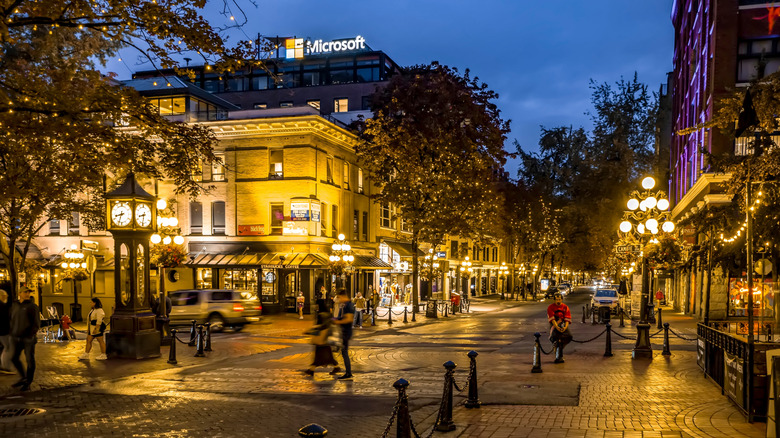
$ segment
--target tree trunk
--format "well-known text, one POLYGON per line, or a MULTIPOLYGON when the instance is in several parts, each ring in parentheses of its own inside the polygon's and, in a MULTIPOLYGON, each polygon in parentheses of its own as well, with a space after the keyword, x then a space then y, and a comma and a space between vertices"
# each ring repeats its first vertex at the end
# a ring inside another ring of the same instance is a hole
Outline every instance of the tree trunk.
POLYGON ((412 234, 412 242, 413 272, 413 288, 412 295, 413 308, 412 312, 416 314, 419 304, 419 287, 418 283, 419 275, 418 248, 418 235, 416 231, 412 234))

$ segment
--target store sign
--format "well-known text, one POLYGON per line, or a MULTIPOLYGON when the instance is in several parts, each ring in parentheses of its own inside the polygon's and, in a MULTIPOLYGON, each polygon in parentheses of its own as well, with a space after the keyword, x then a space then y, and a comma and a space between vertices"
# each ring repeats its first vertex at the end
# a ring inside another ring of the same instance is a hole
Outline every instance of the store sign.
POLYGON ((744 385, 744 360, 734 355, 724 352, 724 365, 725 369, 724 384, 724 393, 730 398, 739 406, 744 408, 745 404, 744 385))
POLYGON ((682 236, 683 242, 688 244, 693 245, 696 243, 696 231, 695 227, 684 227, 682 230, 682 236))
POLYGON ((329 41, 317 40, 313 41, 300 38, 289 38, 285 40, 286 59, 301 59, 306 55, 335 53, 359 50, 363 50, 367 48, 363 37, 358 35, 354 38, 329 41))
POLYGON ((312 202, 311 205, 311 221, 314 222, 320 222, 320 203, 318 202, 312 202))
POLYGON ((264 224, 257 224, 255 225, 238 225, 238 236, 246 236, 265 235, 264 224))
POLYGON ((81 240, 80 242, 81 250, 98 251, 99 247, 99 243, 95 241, 87 240, 81 240))
POLYGON ((282 235, 287 236, 308 236, 308 224, 299 222, 291 221, 283 221, 282 235))
POLYGON ((407 271, 409 270, 409 266, 408 262, 404 261, 402 262, 397 262, 393 263, 393 266, 394 270, 399 271, 407 271))
POLYGON ((307 200, 306 202, 291 202, 291 216, 290 214, 291 221, 310 221, 310 204, 307 200))
POLYGON ((446 258, 446 252, 444 251, 440 251, 442 252, 437 252, 436 255, 437 258, 442 259, 446 258))
POLYGON ((641 245, 617 245, 616 249, 618 253, 637 253, 641 252, 641 245))

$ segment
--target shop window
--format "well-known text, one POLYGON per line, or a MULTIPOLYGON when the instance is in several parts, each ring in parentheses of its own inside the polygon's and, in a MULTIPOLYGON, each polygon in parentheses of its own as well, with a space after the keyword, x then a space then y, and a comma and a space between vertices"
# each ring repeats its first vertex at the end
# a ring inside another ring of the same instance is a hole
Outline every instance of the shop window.
POLYGON ((349 190, 350 187, 349 182, 349 177, 350 175, 349 170, 349 166, 348 162, 344 161, 343 166, 343 188, 347 190, 349 190))
POLYGON ((748 82, 758 77, 758 73, 759 59, 755 58, 749 59, 743 59, 738 62, 738 82, 748 82))
POLYGON ((201 235, 203 227, 202 204, 199 202, 190 202, 190 234, 201 235))
POLYGON ((224 154, 220 153, 215 154, 215 159, 212 163, 211 168, 211 181, 225 181, 226 179, 225 168, 224 164, 225 160, 224 154))
POLYGON ((216 201, 212 203, 212 235, 225 235, 225 201, 216 201))
POLYGON ((68 222, 68 235, 73 236, 78 236, 80 233, 80 216, 79 212, 72 212, 71 217, 68 222))
POLYGON ((196 289, 209 289, 213 288, 212 279, 212 268, 196 268, 196 289))
POLYGON ((353 215, 353 237, 354 239, 359 240, 359 212, 358 210, 354 210, 353 215))
POLYGON ((362 240, 367 241, 368 241, 368 212, 363 212, 362 214, 363 218, 362 227, 362 240))
POLYGON ((312 106, 310 107, 314 108, 319 111, 321 109, 320 100, 308 100, 307 103, 307 105, 312 106))
POLYGON ((279 179, 283 178, 283 149, 278 149, 276 150, 271 150, 269 154, 269 179, 279 179))
POLYGON ((334 182, 333 175, 333 158, 331 157, 327 157, 326 164, 326 174, 327 182, 332 184, 334 182))
POLYGON ((276 270, 271 270, 263 272, 261 292, 261 302, 264 304, 277 304, 279 301, 277 294, 277 279, 276 270))
POLYGON ((348 98, 337 98, 335 99, 334 100, 334 112, 345 112, 349 111, 348 106, 348 98))
POLYGON ((60 227, 61 221, 58 219, 51 219, 49 222, 49 235, 59 235, 60 233, 60 227))
POLYGON ((275 203, 270 205, 271 217, 270 224, 271 222, 271 235, 282 235, 284 215, 284 204, 280 203, 275 203))
POLYGON ((332 226, 332 236, 335 237, 338 235, 338 206, 336 205, 332 205, 331 228, 332 226))
POLYGON ((256 295, 257 287, 257 270, 253 269, 229 269, 224 271, 223 282, 223 287, 226 289, 230 289, 240 291, 250 291, 256 295))
POLYGON ((360 194, 364 193, 363 184, 363 172, 362 168, 358 168, 358 179, 357 183, 358 185, 357 190, 360 194))

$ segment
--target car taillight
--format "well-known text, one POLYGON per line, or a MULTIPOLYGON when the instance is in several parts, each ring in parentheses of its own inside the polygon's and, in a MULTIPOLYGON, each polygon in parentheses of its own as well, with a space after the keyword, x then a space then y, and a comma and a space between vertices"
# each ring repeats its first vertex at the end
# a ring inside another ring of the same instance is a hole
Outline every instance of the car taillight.
POLYGON ((235 303, 233 306, 233 310, 236 311, 244 311, 245 309, 243 305, 238 303, 235 303))
POLYGON ((261 311, 262 310, 262 306, 258 305, 259 306, 255 306, 254 309, 255 310, 261 311))

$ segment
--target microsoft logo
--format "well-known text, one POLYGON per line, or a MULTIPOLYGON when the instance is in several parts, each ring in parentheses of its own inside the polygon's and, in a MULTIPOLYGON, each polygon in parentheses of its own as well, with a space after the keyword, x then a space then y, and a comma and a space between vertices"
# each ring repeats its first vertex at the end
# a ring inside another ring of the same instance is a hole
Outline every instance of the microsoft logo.
POLYGON ((304 38, 289 38, 285 40, 286 59, 302 59, 304 56, 304 38))

